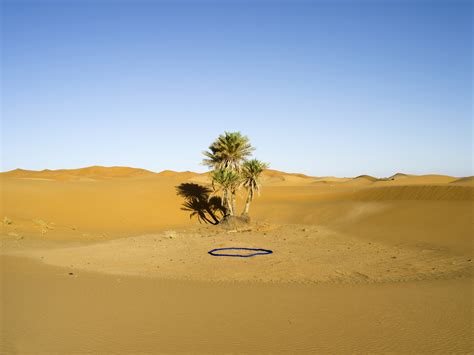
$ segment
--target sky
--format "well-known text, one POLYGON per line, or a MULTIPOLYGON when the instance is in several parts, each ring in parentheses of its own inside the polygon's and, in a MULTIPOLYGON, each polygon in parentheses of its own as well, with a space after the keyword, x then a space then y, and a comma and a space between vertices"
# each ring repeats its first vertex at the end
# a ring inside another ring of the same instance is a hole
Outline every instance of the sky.
POLYGON ((139 167, 151 170, 206 171, 202 163, 202 153, 218 135, 226 131, 239 131, 248 136, 256 148, 255 156, 275 169, 319 176, 355 176, 365 173, 384 178, 398 172, 418 174, 438 173, 459 176, 473 175, 472 74, 472 36, 473 4, 470 0, 288 1, 255 0, 251 1, 145 1, 82 0, 44 1, 1 0, 1 170, 77 168, 94 165, 139 167))

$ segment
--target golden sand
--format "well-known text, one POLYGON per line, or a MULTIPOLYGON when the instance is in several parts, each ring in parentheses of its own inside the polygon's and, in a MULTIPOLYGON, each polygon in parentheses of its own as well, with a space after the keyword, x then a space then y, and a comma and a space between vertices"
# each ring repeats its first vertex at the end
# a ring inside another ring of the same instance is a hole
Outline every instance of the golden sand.
MULTIPOLYGON (((166 171, 158 174, 141 169, 92 167, 82 169, 39 172, 20 170, 0 174, 1 193, 2 323, 2 349, 6 352, 170 352, 273 352, 473 352, 472 264, 474 225, 474 189, 472 177, 458 178, 439 175, 418 176, 397 174, 385 180, 363 175, 355 178, 313 177, 268 170, 263 178, 262 196, 255 199, 251 207, 252 225, 235 230, 200 224, 179 208, 183 202, 174 188, 183 182, 208 183, 206 174, 166 171), (206 253, 211 249, 220 247, 259 247, 273 250, 274 254, 250 258, 217 258, 206 253)), ((238 202, 242 208, 243 192, 238 202)))

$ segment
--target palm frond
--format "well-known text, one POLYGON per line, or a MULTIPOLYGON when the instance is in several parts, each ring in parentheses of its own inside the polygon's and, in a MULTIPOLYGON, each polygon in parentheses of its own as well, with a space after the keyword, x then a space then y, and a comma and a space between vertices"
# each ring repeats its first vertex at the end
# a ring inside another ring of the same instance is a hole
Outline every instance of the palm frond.
POLYGON ((239 132, 225 132, 224 134, 219 136, 209 147, 209 151, 204 151, 203 155, 207 158, 203 159, 203 164, 213 169, 228 169, 236 171, 240 171, 241 165, 251 155, 254 150, 249 141, 248 137, 244 136, 239 132))
POLYGON ((242 176, 242 184, 249 192, 252 200, 254 192, 260 193, 260 184, 259 179, 264 170, 268 168, 269 165, 256 159, 246 161, 243 165, 241 174, 242 176))

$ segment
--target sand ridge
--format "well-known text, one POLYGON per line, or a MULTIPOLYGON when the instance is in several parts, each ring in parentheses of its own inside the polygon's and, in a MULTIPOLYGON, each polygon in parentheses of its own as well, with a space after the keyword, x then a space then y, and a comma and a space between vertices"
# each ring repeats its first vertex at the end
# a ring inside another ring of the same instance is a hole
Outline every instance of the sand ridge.
POLYGON ((460 178, 455 180, 451 182, 451 184, 462 185, 470 186, 474 186, 474 176, 470 176, 468 177, 460 178))

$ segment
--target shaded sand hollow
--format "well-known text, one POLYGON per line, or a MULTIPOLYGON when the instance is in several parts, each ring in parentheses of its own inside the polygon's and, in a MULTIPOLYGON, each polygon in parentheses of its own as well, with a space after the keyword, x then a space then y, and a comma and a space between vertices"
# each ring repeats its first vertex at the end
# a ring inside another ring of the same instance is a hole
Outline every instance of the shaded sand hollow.
POLYGON ((472 177, 460 178, 437 175, 418 176, 403 174, 381 179, 365 175, 354 178, 312 177, 269 170, 263 178, 262 194, 251 206, 252 223, 239 229, 228 229, 200 224, 181 209, 182 199, 176 195, 175 187, 183 182, 208 183, 206 174, 166 172, 154 173, 141 169, 92 167, 83 169, 39 172, 20 170, 0 174, 1 193, 2 327, 2 351, 7 352, 195 352, 200 353, 243 352, 426 352, 473 352, 472 264, 474 225, 474 188, 472 177), (212 257, 206 252, 219 247, 253 247, 271 249, 274 254, 250 258, 230 258, 212 257))

